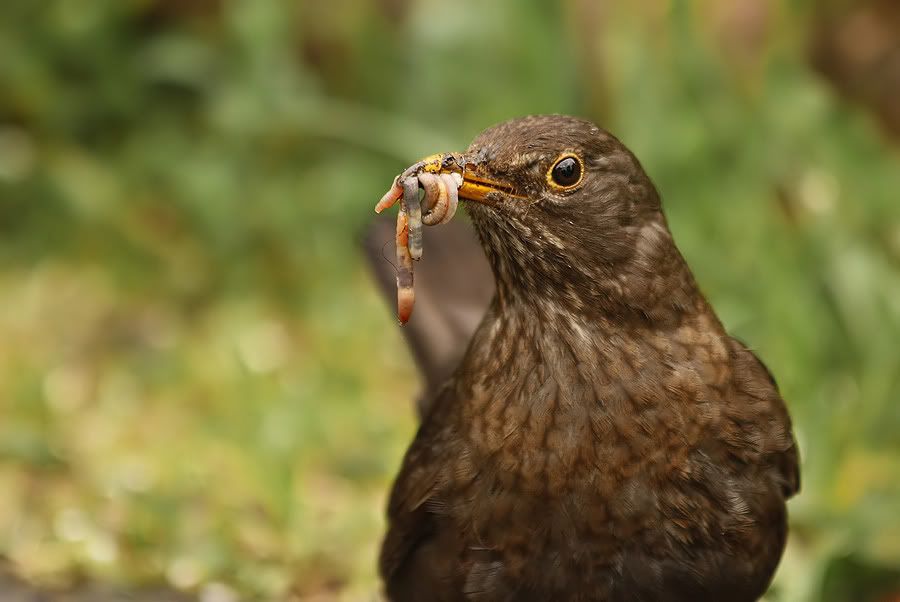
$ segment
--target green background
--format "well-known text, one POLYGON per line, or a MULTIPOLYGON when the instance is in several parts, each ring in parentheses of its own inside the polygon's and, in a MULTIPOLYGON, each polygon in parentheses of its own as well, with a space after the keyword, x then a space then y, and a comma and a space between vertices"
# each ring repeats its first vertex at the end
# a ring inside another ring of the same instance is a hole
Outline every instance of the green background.
POLYGON ((860 600, 900 592, 900 161, 872 116, 840 99, 807 62, 813 2, 759 2, 749 14, 727 12, 748 2, 632 2, 627 10, 585 0, 560 3, 501 0, 346 0, 279 2, 264 0, 2 0, 0 19, 0 553, 30 580, 63 584, 86 578, 131 585, 161 581, 192 591, 216 581, 249 598, 270 599, 291 589, 298 599, 370 600, 378 589, 375 561, 387 488, 415 428, 416 375, 389 307, 378 295, 360 254, 359 239, 376 201, 399 169, 427 153, 464 148, 475 134, 496 122, 528 113, 555 112, 587 115, 620 137, 640 158, 661 192, 676 240, 727 327, 757 350, 777 378, 793 415, 803 460, 803 492, 791 503, 792 537, 769 600, 860 600))

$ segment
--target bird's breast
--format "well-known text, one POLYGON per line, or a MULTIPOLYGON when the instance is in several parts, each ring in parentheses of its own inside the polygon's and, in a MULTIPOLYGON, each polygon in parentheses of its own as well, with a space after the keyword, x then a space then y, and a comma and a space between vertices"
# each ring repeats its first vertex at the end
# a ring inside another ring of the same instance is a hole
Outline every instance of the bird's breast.
POLYGON ((701 339, 696 328, 661 336, 616 332, 599 333, 595 325, 558 323, 552 328, 505 314, 483 324, 462 364, 456 383, 455 422, 462 453, 452 479, 466 484, 458 493, 467 513, 503 524, 516 516, 543 515, 548 517, 547 537, 560 530, 571 534, 582 530, 604 536, 612 521, 621 529, 632 523, 629 517, 654 512, 658 482, 672 482, 672 476, 691 472, 691 453, 710 437, 721 418, 717 380, 728 376, 708 369, 712 355, 721 353, 714 332, 701 339))

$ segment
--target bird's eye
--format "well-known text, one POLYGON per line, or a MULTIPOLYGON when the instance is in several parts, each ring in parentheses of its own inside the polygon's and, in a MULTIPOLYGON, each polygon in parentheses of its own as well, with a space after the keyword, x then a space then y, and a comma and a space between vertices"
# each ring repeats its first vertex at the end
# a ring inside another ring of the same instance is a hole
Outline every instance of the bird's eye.
POLYGON ((583 172, 581 162, 575 155, 565 155, 556 162, 550 171, 548 179, 557 187, 568 189, 573 187, 581 182, 583 172))

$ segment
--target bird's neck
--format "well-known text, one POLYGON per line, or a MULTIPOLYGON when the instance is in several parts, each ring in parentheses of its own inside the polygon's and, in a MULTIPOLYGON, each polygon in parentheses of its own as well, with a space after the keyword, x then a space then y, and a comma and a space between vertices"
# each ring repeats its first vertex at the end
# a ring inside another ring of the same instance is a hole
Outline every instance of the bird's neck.
MULTIPOLYGON (((508 444, 504 430, 526 422, 540 433, 542 421, 550 420, 561 433, 575 433, 599 411, 625 423, 634 419, 633 401, 648 383, 661 384, 672 378, 671 388, 682 386, 674 374, 658 372, 677 366, 680 374, 698 373, 695 363, 708 360, 724 361, 727 355, 725 332, 694 280, 660 213, 624 231, 618 254, 604 253, 602 248, 592 255, 554 241, 550 232, 532 229, 534 236, 517 236, 525 227, 501 220, 476 223, 497 283, 496 295, 462 362, 455 381, 461 402, 460 421, 474 429, 473 439, 481 437, 487 448, 508 444), (627 403, 616 402, 631 387, 627 403), (503 418, 489 419, 500 411, 503 418)), ((662 397, 649 403, 668 403, 662 397)))
POLYGON ((525 226, 518 224, 504 233, 505 223, 496 221, 486 228, 475 222, 496 280, 496 302, 499 313, 528 315, 541 319, 556 316, 580 322, 638 325, 643 328, 671 329, 693 314, 711 312, 687 264, 675 245, 662 214, 656 214, 654 218, 625 232, 631 242, 616 255, 574 253, 561 246, 555 246, 550 232, 538 231, 527 237, 516 234, 525 226))
POLYGON ((611 368, 617 377, 628 377, 630 372, 622 362, 632 367, 645 361, 661 361, 671 365, 679 360, 679 349, 673 349, 672 340, 687 347, 695 345, 712 346, 718 355, 724 348, 725 330, 703 297, 697 294, 688 309, 656 322, 643 316, 639 319, 626 319, 619 315, 605 315, 599 312, 576 313, 563 305, 524 299, 519 295, 503 297, 499 291, 475 335, 461 366, 461 375, 478 374, 485 384, 527 380, 536 368, 545 368, 550 371, 544 376, 563 382, 584 381, 588 384, 608 377, 611 368))
MULTIPOLYGON (((651 417, 677 416, 689 422, 690 400, 704 397, 703 391, 690 389, 703 381, 705 386, 725 387, 731 376, 727 369, 728 348, 725 333, 712 311, 685 312, 678 323, 663 328, 577 315, 567 311, 550 314, 534 314, 533 307, 511 299, 502 303, 497 298, 478 329, 453 382, 456 391, 454 409, 461 432, 466 432, 472 451, 482 457, 504 458, 506 469, 514 473, 538 462, 548 461, 542 446, 527 443, 547 440, 555 463, 552 473, 566 474, 565 458, 577 458, 596 453, 595 441, 616 442, 616 433, 635 431, 639 426, 644 434, 667 428, 663 421, 651 417), (705 365, 718 367, 708 374, 705 365)), ((632 445, 639 454, 651 454, 655 439, 648 435, 632 445)))
POLYGON ((661 382, 672 375, 655 374, 651 371, 684 364, 689 372, 697 350, 723 361, 727 354, 724 329, 698 289, 692 275, 663 222, 650 222, 634 232, 633 253, 614 264, 584 265, 522 252, 529 242, 501 236, 485 245, 498 285, 493 304, 476 333, 457 374, 457 384, 463 388, 460 397, 468 404, 466 420, 495 411, 496 403, 521 416, 532 416, 535 409, 576 416, 586 408, 604 407, 604 396, 616 397, 619 387, 641 387, 644 382, 661 382))

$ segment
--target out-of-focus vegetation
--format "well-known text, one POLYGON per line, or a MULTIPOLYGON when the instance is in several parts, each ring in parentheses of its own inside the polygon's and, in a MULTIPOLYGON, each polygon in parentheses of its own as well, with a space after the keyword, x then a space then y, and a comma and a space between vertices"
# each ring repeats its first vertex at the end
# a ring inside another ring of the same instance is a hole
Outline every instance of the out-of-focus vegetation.
POLYGON ((807 49, 819 2, 761 0, 634 2, 618 10, 601 2, 525 3, 512 0, 347 0, 284 2, 253 0, 122 0, 116 1, 2 0, 0 21, 0 551, 25 577, 58 584, 86 578, 129 584, 164 581, 189 591, 206 587, 269 600, 292 589, 297 597, 368 599, 376 592, 375 559, 387 486, 415 426, 411 402, 418 385, 389 307, 377 297, 356 245, 373 203, 399 168, 426 153, 463 148, 478 131, 500 120, 537 111, 583 114, 608 127, 636 152, 661 190, 676 238, 727 326, 759 351, 775 373, 793 413, 804 460, 802 494, 791 504, 792 538, 769 599, 790 601, 883 599, 900 591, 900 161, 873 117, 841 100, 808 66, 807 49))

